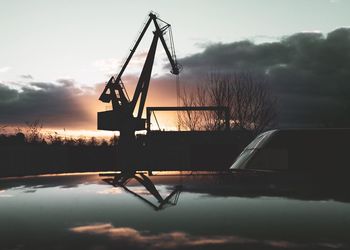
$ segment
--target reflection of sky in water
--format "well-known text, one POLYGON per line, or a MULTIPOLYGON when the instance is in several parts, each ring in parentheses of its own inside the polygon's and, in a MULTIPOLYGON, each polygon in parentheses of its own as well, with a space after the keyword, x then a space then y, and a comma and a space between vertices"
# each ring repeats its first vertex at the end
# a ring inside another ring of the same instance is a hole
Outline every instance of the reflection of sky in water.
MULTIPOLYGON (((331 201, 312 201, 272 197, 264 197, 252 198, 232 196, 209 195, 204 192, 191 192, 182 179, 184 190, 181 194, 177 205, 157 212, 139 199, 121 188, 115 188, 101 181, 99 176, 86 178, 78 178, 52 177, 52 186, 48 185, 50 179, 22 180, 13 185, 13 180, 0 181, 0 222, 1 248, 25 248, 47 249, 52 247, 76 249, 114 249, 119 245, 119 249, 165 248, 232 249, 232 245, 240 249, 255 249, 258 245, 269 248, 324 249, 348 248, 350 226, 350 203, 331 201)), ((155 203, 156 199, 147 193, 146 189, 136 183, 130 183, 130 189, 155 203)), ((163 197, 170 193, 177 181, 172 180, 170 185, 156 185, 163 197)))

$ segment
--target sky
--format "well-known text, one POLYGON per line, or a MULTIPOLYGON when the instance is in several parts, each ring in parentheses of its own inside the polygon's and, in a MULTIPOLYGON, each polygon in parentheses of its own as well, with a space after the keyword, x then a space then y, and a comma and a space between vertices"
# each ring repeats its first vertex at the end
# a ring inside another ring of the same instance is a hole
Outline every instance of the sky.
MULTIPOLYGON (((339 100, 346 99, 349 89, 350 33, 350 0, 232 0, 210 1, 201 0, 183 1, 152 0, 148 1, 76 0, 33 0, 29 1, 9 0, 0 0, 0 124, 17 125, 30 120, 41 119, 46 127, 75 130, 96 130, 96 112, 107 106, 98 101, 99 92, 112 73, 116 74, 138 34, 150 11, 158 13, 161 18, 172 25, 177 56, 184 67, 184 77, 180 76, 182 84, 187 84, 186 76, 207 72, 209 68, 217 67, 238 70, 255 69, 270 74, 271 82, 276 93, 281 99, 281 124, 311 122, 304 119, 324 105, 328 112, 343 106, 348 111, 348 103, 339 100), (329 72, 321 80, 319 72, 329 72), (330 64, 339 66, 329 69, 330 64)), ((170 74, 164 50, 158 46, 148 102, 149 105, 176 105, 175 81, 170 74)), ((131 89, 142 67, 144 55, 149 46, 152 33, 150 29, 126 72, 127 82, 131 89)), ((326 113, 322 119, 329 119, 326 113)))

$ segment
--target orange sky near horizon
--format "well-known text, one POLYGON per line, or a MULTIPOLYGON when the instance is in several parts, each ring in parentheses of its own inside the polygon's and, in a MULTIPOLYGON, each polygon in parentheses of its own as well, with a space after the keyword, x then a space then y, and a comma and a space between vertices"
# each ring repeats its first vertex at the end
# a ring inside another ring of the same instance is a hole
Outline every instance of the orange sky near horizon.
MULTIPOLYGON (((155 78, 151 80, 144 110, 143 117, 146 118, 146 113, 145 111, 146 107, 163 106, 177 106, 176 86, 175 77, 161 79, 155 78)), ((111 103, 104 103, 98 100, 98 98, 103 89, 104 85, 100 85, 98 90, 96 91, 96 95, 82 100, 80 102, 83 106, 87 108, 89 117, 92 122, 83 127, 88 130, 96 130, 97 124, 97 112, 104 111, 113 109, 111 103)), ((161 129, 170 130, 176 129, 176 112, 157 112, 156 114, 158 122, 161 126, 161 129)), ((124 80, 126 88, 131 99, 136 85, 137 79, 138 78, 134 77, 131 79, 124 80)), ((154 127, 155 123, 154 115, 151 119, 153 129, 158 129, 158 126, 154 127)), ((73 128, 80 128, 77 130, 81 130, 81 126, 78 126, 73 128)))
MULTIPOLYGON (((79 105, 86 113, 86 119, 82 120, 74 120, 74 117, 63 117, 64 120, 60 120, 60 123, 65 125, 50 125, 52 121, 48 124, 45 123, 45 117, 39 121, 42 126, 41 132, 44 136, 55 135, 63 137, 82 138, 98 137, 103 138, 107 138, 119 133, 116 131, 109 131, 97 130, 97 112, 104 111, 112 109, 111 103, 104 103, 98 100, 98 98, 104 87, 104 84, 99 84, 93 93, 87 93, 78 95, 76 105, 79 105)), ((146 116, 145 107, 156 106, 176 106, 177 102, 176 93, 175 78, 169 78, 164 80, 156 78, 151 80, 151 81, 143 115, 144 119, 146 116)), ((176 112, 157 112, 156 116, 162 130, 177 130, 177 117, 176 112)), ((2 133, 14 133, 19 127, 24 133, 28 128, 27 124, 10 124, 3 129, 2 133)), ((133 92, 138 78, 134 77, 125 82, 130 98, 132 98, 133 92)), ((151 118, 152 125, 152 129, 159 130, 154 117, 153 114, 151 118)))

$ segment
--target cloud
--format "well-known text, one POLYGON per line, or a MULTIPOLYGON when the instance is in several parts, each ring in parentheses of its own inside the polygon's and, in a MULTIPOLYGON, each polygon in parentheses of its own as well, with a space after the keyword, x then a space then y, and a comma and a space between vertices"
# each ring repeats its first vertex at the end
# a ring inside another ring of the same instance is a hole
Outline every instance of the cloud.
POLYGON ((97 70, 110 74, 110 73, 115 74, 117 69, 119 69, 121 65, 121 61, 117 59, 113 58, 109 58, 105 59, 101 59, 94 62, 93 65, 97 70))
MULTIPOLYGON (((126 57, 121 60, 122 59, 110 58, 100 59, 93 62, 92 66, 98 70, 99 71, 104 73, 108 76, 111 76, 119 73, 119 71, 124 64, 126 59, 126 57)), ((134 74, 139 75, 145 62, 146 56, 147 58, 148 51, 143 51, 139 52, 136 52, 131 59, 128 64, 127 70, 128 74, 134 74)), ((156 65, 157 61, 154 62, 154 68, 156 65)), ((159 52, 160 54, 163 52, 159 52)))
POLYGON ((116 188, 114 187, 112 188, 106 189, 98 191, 97 190, 97 194, 105 195, 109 195, 111 194, 113 195, 122 193, 122 190, 120 188, 116 188))
POLYGON ((5 191, 5 190, 0 190, 0 198, 9 198, 14 196, 10 194, 6 194, 5 191))
POLYGON ((108 223, 106 224, 95 224, 83 226, 74 227, 69 230, 73 232, 82 234, 83 233, 88 234, 103 235, 108 237, 114 240, 125 241, 130 244, 135 245, 139 247, 147 247, 161 249, 178 248, 192 246, 221 245, 231 243, 250 243, 256 241, 237 237, 217 236, 208 236, 204 237, 200 236, 191 236, 183 232, 174 232, 155 234, 151 234, 147 232, 141 232, 132 228, 128 227, 115 227, 108 223))
POLYGON ((0 194, 8 191, 15 190, 20 190, 26 192, 29 190, 34 190, 50 188, 60 188, 64 189, 69 188, 76 187, 85 183, 97 184, 100 183, 99 177, 93 174, 89 175, 89 174, 85 175, 75 174, 49 174, 47 175, 34 176, 20 177, 13 177, 19 180, 18 182, 14 182, 12 178, 1 179, 1 188, 5 190, 0 190, 0 194))
POLYGON ((33 79, 33 76, 29 74, 23 74, 19 76, 22 78, 25 79, 33 79))
POLYGON ((59 78, 61 79, 57 79, 56 82, 60 83, 65 87, 74 87, 74 86, 76 83, 74 79, 68 78, 59 78))
POLYGON ((292 248, 301 248, 305 249, 314 248, 330 248, 335 249, 345 247, 341 244, 335 243, 316 243, 304 244, 281 240, 261 240, 255 239, 232 235, 193 235, 183 232, 177 231, 154 234, 146 231, 141 231, 128 227, 115 227, 109 223, 103 224, 95 224, 73 227, 69 229, 73 233, 105 236, 114 241, 118 241, 118 245, 125 248, 129 247, 132 249, 163 249, 196 248, 200 247, 202 248, 210 246, 217 247, 224 245, 228 246, 235 245, 240 245, 244 247, 244 249, 257 249, 266 247, 271 248, 285 249, 292 248))
POLYGON ((350 126, 350 28, 339 28, 325 35, 318 32, 303 32, 287 36, 276 42, 257 44, 250 41, 240 41, 226 44, 220 43, 208 45, 203 52, 179 59, 184 68, 183 77, 189 78, 206 74, 211 71, 236 72, 251 72, 268 78, 273 91, 279 100, 280 123, 287 125, 312 125, 350 126))
MULTIPOLYGON (((230 43, 209 43, 203 44, 204 51, 179 59, 184 68, 180 76, 180 86, 188 86, 201 79, 210 71, 236 72, 243 71, 249 71, 268 78, 273 92, 278 98, 279 121, 281 126, 350 126, 350 80, 350 28, 339 28, 327 34, 316 32, 302 32, 284 37, 278 41, 257 44, 251 41, 241 41, 230 43)), ((78 87, 74 79, 64 78, 59 79, 55 82, 36 82, 31 80, 29 75, 21 75, 27 81, 21 81, 9 83, 0 81, 0 122, 10 124, 15 124, 42 118, 45 126, 51 125, 67 127, 71 126, 95 126, 94 113, 98 106, 97 98, 104 85, 96 85, 96 90, 78 87)), ((150 90, 147 100, 147 106, 171 106, 176 104, 175 80, 167 74, 151 78, 150 90)), ((116 73, 121 61, 112 58, 95 62, 95 67, 106 73, 116 73)), ((139 70, 137 74, 126 75, 123 79, 131 96, 139 74, 139 70)), ((136 63, 144 61, 144 53, 135 54, 136 63)), ((11 67, 2 67, 0 72, 9 71, 11 67)), ((166 65, 167 71, 171 67, 166 65)))
POLYGON ((13 68, 7 66, 5 67, 0 68, 0 73, 4 73, 7 72, 13 68))
POLYGON ((69 126, 74 127, 91 122, 91 117, 88 112, 88 109, 82 105, 81 98, 89 98, 81 89, 75 86, 73 81, 60 79, 62 80, 58 80, 59 84, 48 82, 34 82, 24 83, 20 82, 16 83, 16 89, 10 88, 11 84, 0 83, 0 122, 11 125, 20 125, 27 121, 33 121, 38 119, 44 122, 44 126, 49 126, 57 127, 61 126, 65 127, 69 126))
POLYGON ((0 84, 0 108, 3 105, 7 104, 5 103, 10 103, 16 101, 18 98, 18 91, 11 89, 7 86, 1 83, 0 84))

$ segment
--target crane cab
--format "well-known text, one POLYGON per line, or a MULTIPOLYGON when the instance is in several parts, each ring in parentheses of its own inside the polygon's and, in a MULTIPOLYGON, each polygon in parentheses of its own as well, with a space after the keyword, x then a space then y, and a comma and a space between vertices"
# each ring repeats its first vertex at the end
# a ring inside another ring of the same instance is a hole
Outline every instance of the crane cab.
POLYGON ((97 126, 98 130, 118 131, 129 130, 137 131, 146 129, 146 119, 138 118, 133 117, 128 115, 123 115, 121 112, 113 110, 109 110, 109 111, 98 112, 97 117, 97 126))

